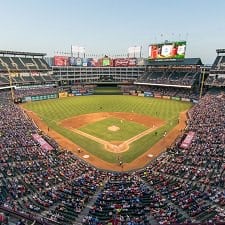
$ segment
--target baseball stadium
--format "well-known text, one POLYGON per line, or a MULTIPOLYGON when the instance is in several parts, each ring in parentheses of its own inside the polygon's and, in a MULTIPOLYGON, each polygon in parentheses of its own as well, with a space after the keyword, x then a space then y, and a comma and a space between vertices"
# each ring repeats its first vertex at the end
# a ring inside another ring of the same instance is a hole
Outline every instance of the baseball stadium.
POLYGON ((129 48, 127 57, 113 57, 105 54, 101 57, 86 57, 84 47, 71 46, 71 53, 67 55, 57 54, 51 57, 44 53, 0 50, 0 144, 0 224, 73 225, 149 225, 172 224, 225 224, 225 166, 224 161, 225 137, 225 49, 216 49, 215 59, 211 66, 203 64, 201 58, 185 58, 186 40, 149 44, 147 58, 141 57, 139 46, 129 48))

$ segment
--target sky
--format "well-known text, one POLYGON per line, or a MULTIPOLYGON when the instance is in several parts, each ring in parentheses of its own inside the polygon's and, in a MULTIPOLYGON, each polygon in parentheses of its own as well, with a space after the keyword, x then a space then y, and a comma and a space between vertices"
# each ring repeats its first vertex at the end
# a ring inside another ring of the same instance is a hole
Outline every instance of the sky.
POLYGON ((225 0, 117 0, 0 0, 0 50, 36 52, 46 53, 50 57, 58 54, 56 52, 70 52, 71 45, 85 47, 86 55, 96 54, 97 55, 126 55, 129 47, 136 46, 142 46, 142 57, 148 57, 148 46, 153 43, 161 43, 166 40, 171 41, 187 40, 186 54, 186 58, 193 57, 201 58, 203 64, 212 64, 216 57, 216 49, 221 48, 225 48, 225 0))

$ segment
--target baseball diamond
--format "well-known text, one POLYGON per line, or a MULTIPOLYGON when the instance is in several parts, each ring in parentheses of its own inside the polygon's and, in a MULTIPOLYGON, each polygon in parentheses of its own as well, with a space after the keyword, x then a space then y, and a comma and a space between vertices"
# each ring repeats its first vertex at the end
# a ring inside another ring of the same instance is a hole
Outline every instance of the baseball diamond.
POLYGON ((185 117, 178 123, 179 114, 191 107, 191 103, 177 101, 152 98, 143 98, 131 96, 86 96, 88 97, 69 98, 24 104, 23 106, 41 129, 45 131, 46 127, 50 127, 48 134, 56 139, 62 147, 66 147, 70 145, 69 149, 77 155, 77 148, 82 149, 82 155, 91 155, 86 160, 101 168, 110 168, 105 165, 114 165, 114 169, 122 170, 117 168, 118 162, 118 155, 123 158, 124 165, 123 170, 143 167, 164 150, 173 142, 184 127, 185 117), (115 125, 121 129, 116 132, 111 132, 107 130, 108 126, 115 125), (101 102, 102 110, 99 110, 99 102, 101 102), (136 164, 141 156, 143 160, 136 164), (165 130, 168 134, 164 137, 165 130), (153 157, 147 157, 151 153, 153 157), (180 126, 183 128, 176 128, 180 126), (156 149, 153 150, 154 145, 156 149))

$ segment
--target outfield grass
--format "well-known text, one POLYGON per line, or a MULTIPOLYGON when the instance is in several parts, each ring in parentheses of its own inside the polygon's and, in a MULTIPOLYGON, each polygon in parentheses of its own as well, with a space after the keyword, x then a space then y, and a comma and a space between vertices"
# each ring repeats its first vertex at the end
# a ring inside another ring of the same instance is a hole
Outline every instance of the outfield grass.
POLYGON ((95 96, 87 96, 73 97, 35 102, 26 103, 24 107, 35 112, 36 112, 49 127, 55 130, 91 153, 104 160, 113 163, 117 162, 117 155, 113 153, 106 153, 106 152, 101 145, 95 142, 62 127, 57 123, 61 120, 75 116, 89 113, 104 112, 132 112, 159 118, 166 121, 165 125, 157 130, 158 134, 156 137, 154 134, 149 134, 136 141, 131 144, 129 151, 121 154, 124 162, 130 162, 147 150, 160 139, 165 131, 168 131, 174 127, 177 123, 178 116, 181 111, 184 111, 191 107, 191 103, 172 100, 131 96, 121 96, 123 95, 111 96, 97 95, 95 96))
POLYGON ((102 139, 106 141, 124 141, 148 129, 148 127, 138 123, 125 120, 122 120, 123 122, 121 123, 121 119, 115 118, 108 118, 103 120, 86 125, 78 129, 84 132, 92 135, 102 139), (113 125, 116 126, 120 128, 120 130, 116 131, 109 131, 108 128, 109 127, 113 125))

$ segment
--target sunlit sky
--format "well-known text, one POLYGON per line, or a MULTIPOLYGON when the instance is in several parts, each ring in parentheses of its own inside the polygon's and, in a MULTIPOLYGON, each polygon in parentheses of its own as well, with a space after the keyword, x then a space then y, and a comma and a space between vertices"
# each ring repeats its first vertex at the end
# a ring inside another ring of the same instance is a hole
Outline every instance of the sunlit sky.
POLYGON ((87 54, 95 54, 122 55, 127 54, 128 47, 135 46, 142 46, 142 56, 148 57, 148 45, 154 43, 160 43, 166 40, 172 41, 187 40, 187 46, 186 57, 197 57, 201 58, 203 63, 208 64, 212 64, 216 56, 216 49, 225 47, 225 0, 159 0, 155 1, 149 0, 42 0, 0 0, 0 7, 1 11, 0 16, 0 49, 5 50, 39 52, 47 53, 48 56, 52 56, 59 52, 70 52, 71 45, 80 46, 84 46, 87 54))

